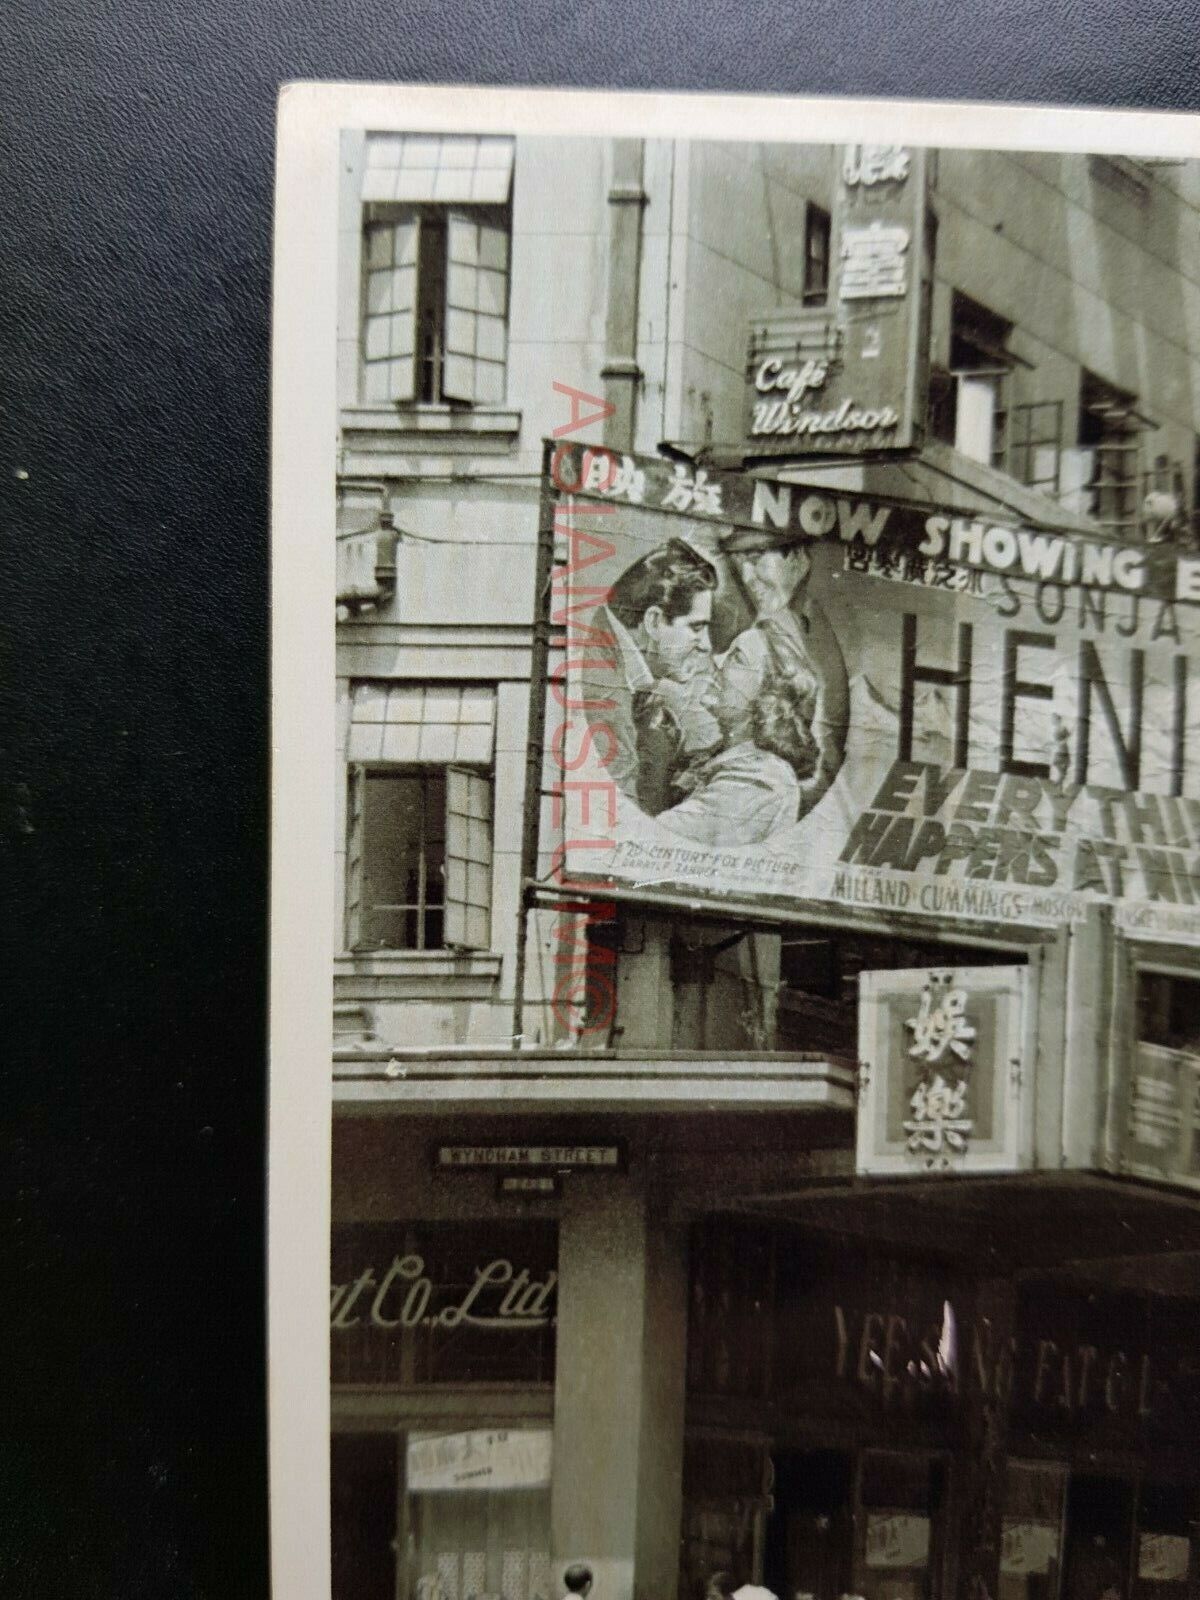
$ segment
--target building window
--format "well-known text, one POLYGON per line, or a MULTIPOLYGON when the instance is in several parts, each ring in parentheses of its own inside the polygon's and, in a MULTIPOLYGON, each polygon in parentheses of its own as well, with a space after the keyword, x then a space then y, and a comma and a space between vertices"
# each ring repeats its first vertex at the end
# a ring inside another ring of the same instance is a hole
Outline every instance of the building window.
POLYGON ((1081 374, 1076 474, 1082 491, 1083 511, 1114 533, 1136 538, 1139 529, 1141 488, 1141 434, 1149 424, 1136 410, 1136 397, 1085 370, 1081 374))
POLYGON ((1008 433, 1008 471, 1018 482, 1052 497, 1057 497, 1060 491, 1063 436, 1064 403, 1060 400, 1028 402, 1011 406, 1009 410, 1008 433))
POLYGON ((349 792, 347 846, 347 945, 354 950, 487 949, 490 943, 492 847, 492 767, 494 736, 494 691, 489 688, 362 683, 353 689, 349 747, 349 792))
POLYGON ((1013 325, 957 291, 952 300, 949 367, 934 370, 931 375, 929 410, 929 433, 974 461, 1004 470, 1008 446, 1008 383, 1016 359, 1008 348, 1013 325))
POLYGON ((505 138, 370 135, 367 142, 362 194, 364 205, 362 383, 364 400, 408 404, 498 405, 504 400, 509 286, 513 143, 505 138))
POLYGON ((1200 1051, 1200 977, 1192 978, 1144 970, 1138 973, 1137 1010, 1137 1037, 1141 1042, 1193 1052, 1200 1051))
POLYGON ((810 203, 806 206, 803 302, 806 306, 825 304, 828 294, 830 269, 831 220, 828 212, 810 203))

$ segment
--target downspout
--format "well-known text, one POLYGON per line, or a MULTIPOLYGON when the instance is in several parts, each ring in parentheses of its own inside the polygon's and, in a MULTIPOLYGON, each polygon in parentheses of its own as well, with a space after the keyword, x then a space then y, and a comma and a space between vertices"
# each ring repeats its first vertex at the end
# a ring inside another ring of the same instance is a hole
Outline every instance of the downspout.
POLYGON ((635 438, 637 400, 644 375, 638 361, 637 347, 643 216, 648 197, 644 187, 645 140, 617 139, 613 141, 612 183, 607 196, 610 216, 608 289, 605 340, 606 355, 601 370, 605 401, 614 408, 603 427, 604 444, 616 449, 633 450, 635 438))

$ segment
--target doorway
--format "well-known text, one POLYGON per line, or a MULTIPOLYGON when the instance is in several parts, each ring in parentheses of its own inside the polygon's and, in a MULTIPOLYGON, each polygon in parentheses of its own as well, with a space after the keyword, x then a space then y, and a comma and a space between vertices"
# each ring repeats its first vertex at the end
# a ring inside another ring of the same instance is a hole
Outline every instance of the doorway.
POLYGON ((782 1600, 836 1600, 851 1593, 865 1600, 933 1600, 940 1558, 945 1469, 939 1458, 923 1454, 872 1450, 859 1453, 820 1450, 778 1452, 775 1458, 774 1509, 768 1520, 764 1553, 764 1583, 782 1600))

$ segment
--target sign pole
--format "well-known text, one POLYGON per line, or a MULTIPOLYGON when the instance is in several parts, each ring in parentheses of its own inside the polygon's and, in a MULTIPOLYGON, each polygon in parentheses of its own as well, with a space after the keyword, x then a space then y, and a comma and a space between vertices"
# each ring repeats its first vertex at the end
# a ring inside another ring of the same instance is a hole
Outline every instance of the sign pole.
POLYGON ((545 735, 545 705, 550 649, 551 590, 554 560, 554 519, 557 497, 552 480, 554 444, 545 439, 543 449, 533 601, 526 756, 521 849, 521 888, 518 901, 514 979, 512 1049, 519 1050, 523 1045, 527 930, 532 897, 529 885, 536 881, 545 735))

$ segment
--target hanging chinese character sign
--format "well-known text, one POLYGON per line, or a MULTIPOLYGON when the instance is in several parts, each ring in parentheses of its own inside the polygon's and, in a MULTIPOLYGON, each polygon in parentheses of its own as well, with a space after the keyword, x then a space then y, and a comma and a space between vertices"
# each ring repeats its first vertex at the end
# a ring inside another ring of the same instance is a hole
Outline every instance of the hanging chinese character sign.
POLYGON ((831 277, 825 304, 765 313, 751 324, 747 370, 746 441, 751 454, 783 459, 912 451, 921 444, 928 364, 930 256, 925 152, 898 146, 854 145, 845 148, 834 185, 831 277))
POLYGON ((881 1174, 1013 1171, 1032 1165, 1030 1041, 1026 1034, 1033 1007, 1028 1002, 1029 969, 1024 966, 922 969, 863 973, 860 977, 860 1087, 856 1162, 860 1173, 881 1174))

